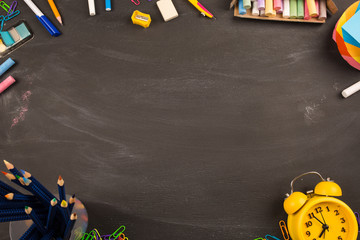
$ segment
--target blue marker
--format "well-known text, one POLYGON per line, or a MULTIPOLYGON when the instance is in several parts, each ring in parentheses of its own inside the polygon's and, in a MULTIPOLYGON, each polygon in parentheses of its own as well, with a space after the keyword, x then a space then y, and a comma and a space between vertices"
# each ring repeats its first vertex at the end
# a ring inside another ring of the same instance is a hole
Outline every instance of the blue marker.
POLYGON ((107 11, 111 11, 111 0, 105 0, 105 10, 107 11))
POLYGON ((59 31, 50 21, 40 10, 31 0, 24 0, 24 1, 35 14, 36 15, 38 19, 51 35, 56 37, 57 36, 61 35, 61 33, 59 31))

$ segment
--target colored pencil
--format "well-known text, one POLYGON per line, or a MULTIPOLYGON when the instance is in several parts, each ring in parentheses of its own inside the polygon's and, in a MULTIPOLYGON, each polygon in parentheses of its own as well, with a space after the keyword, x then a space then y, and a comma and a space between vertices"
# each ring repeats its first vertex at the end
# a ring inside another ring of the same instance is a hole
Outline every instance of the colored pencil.
POLYGON ((27 195, 19 194, 9 193, 4 196, 9 200, 14 200, 31 201, 37 201, 37 197, 36 199, 33 195, 27 195))
POLYGON ((5 160, 3 160, 5 165, 10 172, 15 175, 19 175, 19 176, 23 177, 22 173, 17 169, 14 167, 14 165, 9 162, 5 160))
POLYGON ((67 224, 64 234, 64 240, 68 240, 70 237, 72 228, 74 227, 75 222, 77 219, 77 215, 78 214, 75 213, 71 214, 69 222, 67 224))
POLYGON ((62 26, 63 25, 61 16, 53 0, 48 0, 48 2, 53 12, 55 17, 59 22, 62 26))
POLYGON ((26 240, 30 239, 30 238, 36 231, 36 225, 33 223, 21 237, 19 240, 26 240))
POLYGON ((52 199, 56 197, 40 183, 36 178, 31 175, 32 174, 24 170, 21 170, 22 174, 23 172, 24 177, 29 178, 27 179, 32 180, 33 184, 35 185, 43 192, 52 199))
POLYGON ((27 213, 36 225, 37 229, 43 234, 47 233, 46 232, 46 230, 43 225, 37 214, 35 213, 31 207, 27 206, 25 206, 25 209, 26 215, 27 213))
POLYGON ((64 200, 63 199, 60 205, 64 214, 64 217, 66 221, 68 220, 70 216, 68 207, 68 203, 64 200))
POLYGON ((69 210, 69 211, 71 214, 76 200, 75 195, 75 193, 71 198, 70 196, 69 202, 69 206, 68 204, 69 210))
POLYGON ((64 181, 62 177, 60 175, 57 182, 58 186, 59 196, 60 203, 61 202, 64 200, 66 201, 65 188, 64 181))
POLYGON ((54 221, 56 210, 55 205, 56 207, 57 202, 56 198, 53 198, 50 203, 48 214, 46 226, 46 229, 49 229, 52 225, 54 221))
POLYGON ((49 231, 39 240, 49 240, 53 239, 54 233, 55 235, 55 230, 53 229, 49 231))
POLYGON ((9 192, 17 193, 21 193, 20 192, 7 184, 2 181, 0 181, 0 187, 9 192))

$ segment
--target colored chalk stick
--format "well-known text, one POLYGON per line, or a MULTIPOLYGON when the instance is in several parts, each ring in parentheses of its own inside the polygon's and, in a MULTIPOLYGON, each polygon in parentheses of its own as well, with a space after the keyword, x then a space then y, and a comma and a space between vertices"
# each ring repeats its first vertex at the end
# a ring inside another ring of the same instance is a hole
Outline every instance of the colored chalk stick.
POLYGON ((315 2, 315 0, 306 0, 307 2, 307 3, 309 14, 311 17, 315 17, 317 14, 315 2))
POLYGON ((255 1, 253 3, 252 11, 252 15, 255 16, 259 16, 258 3, 259 2, 255 1))
POLYGON ((297 0, 297 18, 302 19, 304 19, 304 0, 297 0))
POLYGON ((239 0, 239 4, 238 2, 239 6, 239 14, 242 15, 246 14, 246 10, 243 5, 243 0, 239 0))
POLYGON ((290 0, 290 19, 294 19, 297 18, 297 0, 290 0))
POLYGON ((323 20, 327 19, 327 11, 326 0, 320 0, 319 7, 320 10, 319 15, 319 20, 323 20))
MULTIPOLYGON (((4 73, 16 63, 10 58, 8 58, 5 62, 0 65, 0 76, 4 73)), ((1 187, 2 187, 10 192, 19 193, 19 192, 6 184, 2 182, 0 183, 1 187), (3 186, 6 185, 7 187, 3 186)))
POLYGON ((308 5, 307 4, 307 0, 305 0, 304 3, 304 19, 306 20, 310 20, 311 18, 310 14, 309 13, 308 5))
POLYGON ((243 5, 245 9, 250 9, 251 7, 251 1, 249 0, 243 0, 243 5))
POLYGON ((265 10, 265 0, 260 0, 256 1, 258 2, 258 9, 261 10, 265 10))
POLYGON ((273 14, 273 0, 265 0, 265 15, 268 16, 272 16, 273 14))
POLYGON ((283 3, 283 18, 290 18, 290 4, 289 0, 284 0, 283 3))
POLYGON ((15 82, 15 79, 11 76, 9 76, 9 77, 5 79, 5 80, 0 83, 0 93, 1 93, 7 89, 9 87, 15 82))
POLYGON ((277 11, 281 9, 281 0, 273 0, 273 6, 274 10, 276 10, 277 11))

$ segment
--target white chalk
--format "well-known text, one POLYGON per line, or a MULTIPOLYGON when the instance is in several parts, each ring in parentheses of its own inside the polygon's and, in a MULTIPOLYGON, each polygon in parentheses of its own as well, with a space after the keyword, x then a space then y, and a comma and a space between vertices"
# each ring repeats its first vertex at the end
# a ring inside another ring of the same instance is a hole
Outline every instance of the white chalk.
POLYGON ((171 0, 159 0, 158 2, 157 0, 157 5, 165 22, 169 21, 177 17, 178 17, 178 13, 174 5, 171 0))
POLYGON ((360 90, 360 81, 356 83, 342 91, 342 95, 345 99, 346 98, 350 96, 360 90))
POLYGON ((93 0, 88 0, 89 11, 89 15, 91 16, 95 16, 96 14, 95 5, 95 1, 93 0))
POLYGON ((284 0, 283 3, 283 18, 290 18, 290 4, 289 0, 284 0))
POLYGON ((252 9, 252 15, 255 16, 259 16, 258 3, 259 2, 256 1, 252 2, 252 6, 253 4, 252 9))

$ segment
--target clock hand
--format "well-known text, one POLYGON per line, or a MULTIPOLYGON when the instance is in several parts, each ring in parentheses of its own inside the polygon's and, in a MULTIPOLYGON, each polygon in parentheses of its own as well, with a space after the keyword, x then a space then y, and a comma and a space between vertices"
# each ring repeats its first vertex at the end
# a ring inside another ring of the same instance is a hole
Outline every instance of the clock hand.
POLYGON ((325 227, 329 232, 329 226, 327 225, 322 213, 321 211, 320 213, 324 222, 323 227, 325 226, 325 227))
POLYGON ((321 233, 320 232, 319 238, 321 238, 321 237, 325 232, 326 229, 324 227, 321 233))
POLYGON ((313 217, 323 225, 326 225, 324 223, 320 221, 317 217, 313 216, 313 217))

